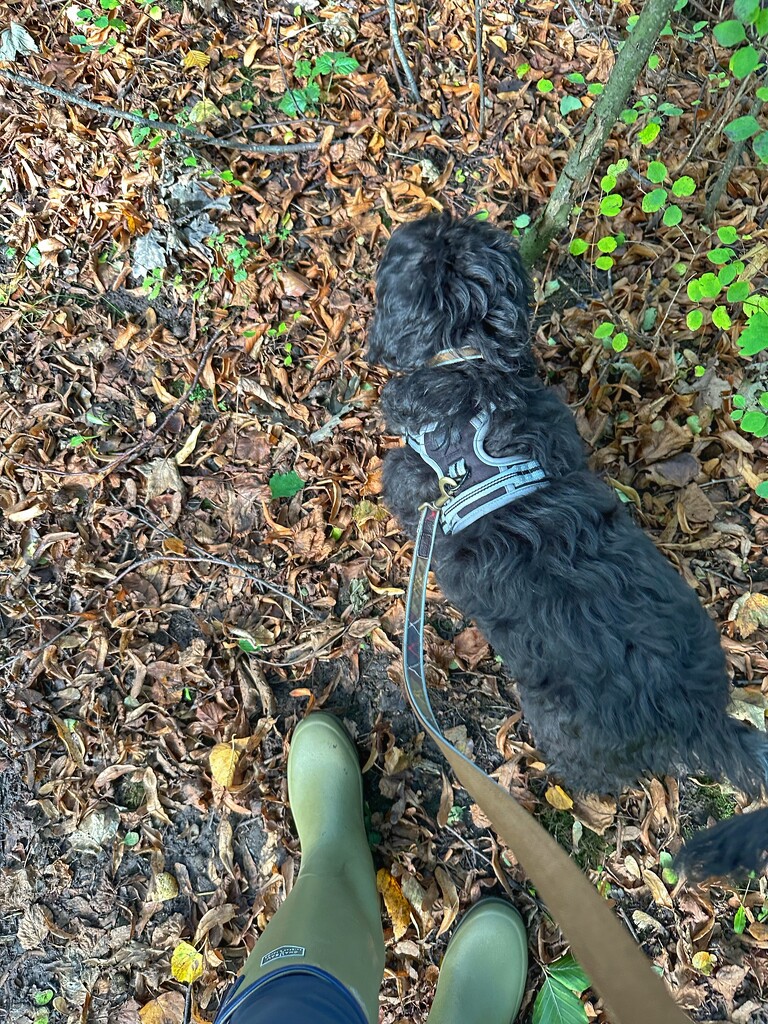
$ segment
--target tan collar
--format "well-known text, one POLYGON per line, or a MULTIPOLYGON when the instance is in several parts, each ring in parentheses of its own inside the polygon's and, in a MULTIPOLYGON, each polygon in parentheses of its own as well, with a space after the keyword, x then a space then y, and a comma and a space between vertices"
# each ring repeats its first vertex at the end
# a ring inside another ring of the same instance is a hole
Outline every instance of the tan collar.
POLYGON ((468 361, 482 359, 482 353, 478 350, 468 346, 464 346, 457 349, 450 349, 441 351, 427 363, 430 368, 460 363, 468 361))

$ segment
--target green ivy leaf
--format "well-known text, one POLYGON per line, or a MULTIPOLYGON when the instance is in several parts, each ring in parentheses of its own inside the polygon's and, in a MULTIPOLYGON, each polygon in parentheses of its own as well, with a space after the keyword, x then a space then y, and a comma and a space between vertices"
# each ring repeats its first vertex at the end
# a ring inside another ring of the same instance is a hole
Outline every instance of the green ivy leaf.
POLYGON ((594 333, 594 337, 597 339, 604 339, 611 336, 615 329, 615 324, 608 322, 604 322, 598 326, 594 333))
POLYGON ((768 313, 762 312, 757 312, 750 317, 746 326, 739 336, 738 343, 741 356, 750 356, 768 348, 768 313))
POLYGON ((657 70, 661 63, 661 59, 659 55, 653 54, 648 57, 648 67, 653 71, 657 70))
POLYGON ((736 279, 741 271, 739 269, 737 263, 728 263, 728 264, 721 266, 717 276, 722 286, 728 286, 736 279))
POLYGON ((731 261, 735 255, 731 248, 718 247, 711 250, 707 253, 708 260, 717 266, 720 266, 731 261))
POLYGON ((683 216, 681 208, 679 206, 672 204, 666 208, 662 220, 664 225, 669 227, 678 225, 681 221, 683 216))
POLYGON ((748 139, 755 134, 760 131, 760 126, 756 118, 750 115, 744 115, 733 120, 724 129, 725 133, 731 140, 740 141, 748 139))
POLYGON ((576 256, 582 255, 589 247, 589 246, 586 240, 581 238, 575 238, 570 242, 569 251, 571 255, 576 256))
POLYGON ((546 94, 554 90, 554 85, 552 81, 545 78, 541 78, 537 83, 536 87, 539 92, 543 94, 546 94))
POLYGON ((764 131, 752 141, 752 147, 757 157, 764 163, 768 163, 768 131, 764 131))
POLYGON ((658 188, 643 196, 642 205, 642 210, 646 213, 652 213, 656 212, 662 208, 666 202, 668 193, 665 188, 658 188))
POLYGON ((595 263, 596 268, 602 271, 608 271, 614 266, 614 260, 611 256, 603 255, 596 258, 595 263))
POLYGON ((654 160, 648 164, 647 172, 647 176, 650 181, 654 183, 659 184, 663 182, 667 176, 667 170, 666 166, 663 162, 654 160))
POLYGON ((597 246, 600 251, 604 253, 610 253, 615 251, 617 247, 617 242, 615 237, 611 235, 612 236, 606 236, 598 240, 597 246))
POLYGON ((715 26, 713 31, 715 38, 720 45, 726 47, 732 47, 746 39, 746 34, 744 26, 741 21, 736 19, 723 22, 715 26))
POLYGON ((701 301, 704 296, 700 283, 698 279, 693 279, 687 283, 687 294, 690 301, 695 302, 701 301))
POLYGON ((623 205, 623 199, 620 195, 614 194, 603 196, 600 205, 600 213, 608 217, 616 216, 620 211, 623 205))
POLYGON ((732 283, 728 289, 726 297, 729 302, 742 302, 749 297, 750 289, 749 282, 742 281, 732 283))
POLYGON ((34 1002, 36 1006, 44 1006, 49 1004, 54 997, 54 991, 49 988, 36 992, 34 996, 34 1002))
POLYGON ((567 116, 570 112, 579 111, 583 108, 581 102, 576 96, 566 95, 561 98, 559 108, 562 116, 567 116))
POLYGON ((682 176, 676 179, 672 186, 672 192, 675 197, 686 197, 692 195, 696 188, 696 184, 693 178, 689 176, 682 176))
POLYGON ((642 145, 650 145, 657 137, 661 129, 661 125, 654 121, 650 121, 639 133, 638 138, 642 145))
POLYGON ((614 351, 619 352, 623 351, 628 346, 628 337, 626 333, 622 332, 616 334, 611 343, 614 351))
POLYGON ((703 312, 699 309, 693 309, 687 314, 686 321, 688 329, 692 331, 697 331, 702 326, 703 320, 703 312))
POLYGON ((601 179, 600 186, 602 191, 608 193, 613 191, 617 183, 617 177, 613 174, 606 174, 601 179))
POLYGON ((291 498, 305 487, 305 483, 294 470, 287 473, 276 473, 271 476, 269 482, 272 498, 291 498))
POLYGON ((739 237, 737 229, 730 225, 717 228, 717 234, 719 239, 723 244, 728 245, 735 243, 739 237))
POLYGON ((732 325, 731 319, 725 307, 721 306, 716 306, 712 313, 712 321, 717 327, 723 330, 729 329, 732 325))
POLYGON ((745 77, 757 68, 760 63, 760 56, 757 50, 752 46, 747 46, 741 48, 733 54, 729 63, 729 67, 735 77, 741 79, 745 77))

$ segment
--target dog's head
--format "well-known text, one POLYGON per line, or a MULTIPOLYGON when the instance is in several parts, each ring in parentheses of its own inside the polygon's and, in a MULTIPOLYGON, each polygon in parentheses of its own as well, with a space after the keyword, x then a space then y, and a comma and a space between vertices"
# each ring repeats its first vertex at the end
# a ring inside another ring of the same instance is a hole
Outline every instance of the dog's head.
POLYGON ((377 303, 368 338, 368 359, 381 363, 390 369, 408 372, 424 365, 439 352, 469 346, 479 350, 486 361, 500 369, 529 362, 529 281, 509 234, 475 218, 456 220, 445 214, 408 223, 394 231, 377 273, 377 303))

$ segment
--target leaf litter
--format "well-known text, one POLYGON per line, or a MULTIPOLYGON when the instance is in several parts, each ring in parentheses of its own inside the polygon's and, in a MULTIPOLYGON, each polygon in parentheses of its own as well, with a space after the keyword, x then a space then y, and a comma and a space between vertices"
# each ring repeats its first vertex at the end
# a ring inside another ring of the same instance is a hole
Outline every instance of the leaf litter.
MULTIPOLYGON (((410 107, 390 62, 386 11, 366 2, 353 11, 315 2, 278 13, 191 0, 185 5, 120 6, 124 29, 77 24, 78 12, 19 3, 0 33, 0 55, 15 68, 100 101, 251 141, 318 142, 316 151, 296 157, 246 157, 101 118, 75 104, 60 105, 0 79, 6 146, 0 263, 0 371, 3 380, 0 547, 0 788, 3 1004, 20 1022, 38 1019, 37 994, 49 991, 56 1019, 180 1024, 189 983, 195 1020, 210 1019, 253 934, 263 928, 292 884, 301 859, 286 807, 285 760, 290 730, 311 706, 340 713, 364 755, 369 832, 390 924, 381 1021, 424 1020, 450 927, 480 894, 505 891, 526 916, 536 961, 525 1006, 542 983, 566 992, 570 1013, 605 1020, 600 1001, 583 1002, 585 979, 568 975, 567 949, 515 862, 418 733, 402 697, 397 659, 411 550, 381 502, 381 458, 396 441, 383 434, 375 403, 385 375, 362 358, 375 268, 390 227, 433 210, 481 211, 508 225, 540 208, 563 165, 570 128, 553 107, 569 73, 604 82, 613 62, 612 5, 592 4, 586 23, 552 1, 485 5, 486 86, 481 98, 473 69, 474 7, 445 4, 424 19, 415 4, 398 6, 402 34, 417 68, 424 109, 410 107), (341 51, 358 63, 303 94, 316 110, 285 118, 278 104, 309 84, 303 66, 341 51), (478 134, 480 100, 486 102, 487 135, 478 134)), ((545 373, 568 398, 594 461, 721 624, 740 716, 765 728, 768 516, 752 492, 768 474, 766 442, 738 431, 729 416, 729 394, 739 385, 759 389, 725 336, 690 334, 674 268, 680 229, 661 225, 651 241, 622 213, 630 248, 610 286, 562 248, 536 277, 536 340, 545 373), (620 323, 633 342, 617 354, 593 335, 601 321, 620 323)), ((762 887, 680 886, 665 859, 687 833, 736 806, 728 792, 710 784, 656 780, 615 800, 580 799, 550 781, 507 679, 483 637, 434 591, 427 647, 435 706, 447 732, 549 827, 633 928, 647 955, 697 1016, 751 1020, 767 978, 762 887)), ((666 92, 693 112, 710 65, 695 42, 665 40, 666 92)), ((759 180, 747 162, 733 174, 728 219, 758 237, 759 180)), ((701 115, 670 120, 663 151, 687 151, 701 115)), ((710 145, 687 168, 699 183, 718 171, 723 154, 710 145)), ((581 208, 580 234, 598 232, 600 191, 592 186, 581 208)), ((686 237, 702 240, 694 208, 682 206, 686 237)), ((626 209, 640 209, 640 185, 623 188, 626 209)))

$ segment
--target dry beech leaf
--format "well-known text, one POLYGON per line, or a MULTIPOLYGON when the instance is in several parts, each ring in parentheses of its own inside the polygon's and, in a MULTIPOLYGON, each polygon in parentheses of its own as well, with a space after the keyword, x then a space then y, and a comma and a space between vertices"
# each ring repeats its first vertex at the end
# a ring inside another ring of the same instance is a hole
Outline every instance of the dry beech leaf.
POLYGON ((606 831, 614 825, 617 811, 617 804, 615 799, 610 797, 602 797, 598 795, 588 795, 583 797, 578 797, 574 799, 573 815, 589 829, 599 835, 604 835, 606 831))
POLYGON ((442 829, 447 825, 450 813, 454 804, 454 795, 453 788, 447 776, 442 772, 441 794, 439 807, 436 819, 438 826, 442 829))
POLYGON ((173 976, 177 981, 187 984, 191 984, 202 976, 204 969, 204 956, 192 945, 185 941, 181 941, 175 948, 171 958, 171 971, 173 976))
POLYGON ((574 805, 572 799, 561 786, 556 785, 554 786, 549 786, 545 793, 545 800, 554 808, 561 811, 567 811, 572 809, 574 805))
POLYGON ((48 923, 43 909, 38 903, 27 907, 18 925, 17 940, 23 949, 30 950, 41 948, 49 933, 48 923))
POLYGON ((231 788, 235 783, 241 752, 229 743, 218 743, 211 750, 209 756, 209 763, 213 779, 224 788, 231 788))
POLYGON ((185 997, 181 992, 166 992, 143 1006, 139 1011, 139 1017, 141 1024, 181 1024, 184 1015, 185 997))
POLYGON ((406 932, 410 923, 410 905, 403 894, 400 885, 396 879, 392 877, 386 869, 380 869, 377 874, 377 888, 383 898, 387 912, 392 922, 393 928, 393 934, 396 941, 402 938, 406 932))
POLYGON ((760 942, 764 942, 768 941, 768 922, 753 921, 749 925, 747 930, 752 937, 760 942))
POLYGON ((449 874, 442 866, 438 865, 435 871, 435 877, 442 893, 444 909, 443 918, 438 931, 438 937, 446 932, 451 926, 456 918, 459 908, 459 902, 457 890, 449 874))
POLYGON ((642 875, 643 880, 650 890, 653 900, 658 906, 662 906, 668 909, 673 909, 672 901, 668 891, 662 881, 654 872, 647 870, 643 870, 642 875))
POLYGON ((734 603, 729 614, 729 621, 734 621, 737 630, 742 638, 750 637, 758 628, 768 627, 768 595, 760 593, 749 593, 740 596, 734 603))

